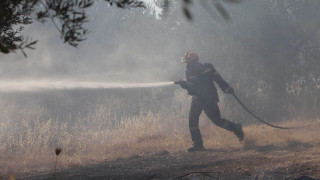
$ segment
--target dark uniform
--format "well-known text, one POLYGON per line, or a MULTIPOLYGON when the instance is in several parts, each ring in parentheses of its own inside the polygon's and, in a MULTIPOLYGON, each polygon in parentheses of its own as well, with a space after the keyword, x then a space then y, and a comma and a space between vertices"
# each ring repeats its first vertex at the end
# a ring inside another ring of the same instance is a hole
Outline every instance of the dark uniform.
POLYGON ((208 63, 202 64, 197 61, 187 64, 186 77, 186 81, 181 81, 180 83, 181 87, 187 90, 189 95, 193 95, 192 96, 191 108, 189 114, 189 127, 193 143, 193 147, 189 148, 188 151, 195 151, 204 149, 199 127, 199 117, 202 111, 203 110, 211 121, 218 126, 228 130, 234 132, 237 137, 241 142, 243 139, 243 133, 241 124, 237 124, 227 120, 221 118, 219 107, 218 105, 219 99, 216 87, 215 88, 214 82, 216 82, 222 90, 226 93, 234 94, 233 88, 228 85, 217 72, 214 68, 213 65, 208 63))

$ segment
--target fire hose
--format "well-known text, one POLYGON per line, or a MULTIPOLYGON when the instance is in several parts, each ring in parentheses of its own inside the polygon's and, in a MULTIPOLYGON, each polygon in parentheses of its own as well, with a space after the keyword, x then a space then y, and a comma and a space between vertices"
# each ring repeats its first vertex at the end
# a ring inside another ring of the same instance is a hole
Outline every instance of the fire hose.
POLYGON ((297 129, 297 127, 285 127, 274 125, 263 120, 259 117, 254 114, 241 102, 237 96, 233 93, 232 95, 241 106, 243 108, 252 116, 257 120, 265 124, 274 128, 283 129, 297 129))
MULTIPOLYGON (((234 93, 232 93, 233 96, 236 100, 246 112, 247 112, 257 120, 271 127, 281 129, 297 129, 297 127, 288 127, 278 126, 267 122, 263 120, 259 117, 250 111, 234 93)), ((174 82, 174 84, 178 84, 181 85, 183 81, 178 81, 174 82)), ((184 86, 183 84, 182 86, 184 86)))

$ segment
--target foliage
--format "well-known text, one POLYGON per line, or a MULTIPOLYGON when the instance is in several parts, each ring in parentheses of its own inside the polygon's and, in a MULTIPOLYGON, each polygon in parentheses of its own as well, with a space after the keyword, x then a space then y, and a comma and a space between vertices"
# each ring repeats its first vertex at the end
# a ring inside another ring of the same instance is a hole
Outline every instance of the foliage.
POLYGON ((5 53, 6 54, 12 51, 19 49, 25 54, 23 51, 24 48, 28 48, 33 49, 32 45, 33 46, 37 41, 30 42, 24 41, 24 40, 20 33, 23 29, 23 25, 27 25, 33 23, 30 17, 34 4, 33 2, 22 0, 4 0, 0 2, 0 49, 1 53, 5 53), (20 25, 17 27, 15 26, 20 25))
MULTIPOLYGON (((2 0, 0 4, 0 52, 6 54, 11 52, 15 52, 15 50, 20 49, 26 57, 26 53, 22 50, 25 48, 34 49, 33 45, 35 45, 37 41, 28 42, 24 40, 23 36, 20 34, 24 26, 33 23, 31 15, 35 11, 36 15, 35 19, 43 23, 50 19, 59 31, 64 42, 69 44, 72 46, 77 47, 79 43, 85 39, 87 31, 82 25, 88 21, 88 17, 85 10, 93 5, 94 0, 48 0, 44 1, 40 0, 2 0), (18 29, 14 27, 18 25, 18 29)), ((145 7, 144 2, 133 0, 104 0, 111 6, 116 6, 123 9, 145 7)))
MULTIPOLYGON (((317 62, 319 57, 319 42, 318 28, 320 25, 316 17, 320 15, 318 9, 319 1, 309 1, 305 0, 291 1, 272 0, 260 2, 249 1, 253 9, 257 9, 259 13, 255 18, 249 16, 243 23, 247 25, 246 32, 238 33, 236 32, 242 24, 237 24, 232 36, 234 44, 239 43, 244 46, 238 47, 244 52, 252 53, 245 58, 239 58, 235 62, 235 74, 243 74, 244 78, 237 78, 237 83, 240 84, 240 89, 245 89, 243 96, 249 97, 248 101, 254 102, 251 105, 269 119, 275 120, 285 118, 289 119, 299 114, 305 117, 317 116, 316 108, 319 108, 319 101, 317 97, 319 96, 319 62, 317 62), (254 19, 255 24, 250 24, 251 19, 254 19), (253 54, 256 58, 252 58, 253 54)), ((258 14, 253 11, 252 14, 258 14)))
MULTIPOLYGON (((182 4, 175 9, 181 8, 185 18, 197 25, 190 28, 180 19, 171 15, 175 13, 169 11, 175 1, 163 0, 158 0, 158 6, 164 8, 164 14, 170 13, 170 17, 162 21, 155 22, 165 26, 152 26, 143 28, 156 32, 164 32, 175 36, 177 41, 181 41, 185 48, 194 47, 194 43, 199 47, 198 52, 204 57, 215 57, 224 56, 228 68, 222 69, 221 73, 232 71, 235 76, 229 78, 240 96, 258 113, 265 112, 262 116, 268 119, 279 119, 300 114, 316 114, 315 109, 319 108, 319 89, 320 85, 318 60, 320 55, 319 46, 319 34, 318 29, 320 25, 317 18, 320 14, 317 8, 320 2, 312 0, 269 0, 261 1, 247 0, 253 15, 248 15, 245 11, 241 13, 245 20, 240 23, 235 21, 229 26, 221 26, 221 22, 209 23, 208 14, 214 18, 214 10, 227 21, 235 18, 224 8, 227 3, 239 4, 240 0, 218 0, 212 1, 208 0, 200 1, 188 0, 178 1, 182 4), (185 34, 191 34, 186 41, 185 34), (303 108, 309 113, 301 113, 303 108), (201 6, 193 6, 198 2, 201 6)), ((31 17, 32 11, 37 15, 34 19, 44 22, 51 20, 59 31, 64 42, 76 47, 82 41, 86 38, 87 31, 83 25, 89 20, 85 10, 94 4, 93 0, 84 0, 58 1, 50 0, 46 1, 32 0, 6 0, 1 2, 0 21, 0 47, 2 53, 8 53, 26 48, 32 48, 36 41, 28 42, 19 33, 23 30, 23 26, 32 23, 31 17)), ((146 7, 141 1, 125 0, 120 1, 104 0, 108 5, 126 9, 141 7, 146 7)), ((145 34, 144 37, 148 36, 159 41, 164 37, 145 34)), ((219 60, 213 64, 219 68, 224 66, 223 61, 219 60)), ((234 11, 243 11, 243 9, 235 7, 234 11)), ((136 13, 132 15, 136 18, 141 20, 136 13)), ((152 53, 157 53, 155 49, 152 53)))
MULTIPOLYGON (((229 14, 222 4, 223 3, 239 3, 243 0, 202 0, 197 2, 201 3, 200 4, 208 14, 212 16, 214 14, 212 14, 215 10, 227 21, 231 20, 231 18, 229 14)), ((186 19, 190 21, 193 20, 193 15, 190 10, 191 9, 191 5, 196 1, 190 0, 183 0, 182 3, 182 11, 186 19)), ((159 2, 158 1, 158 5, 163 8, 165 14, 167 13, 169 8, 171 5, 171 1, 169 0, 163 0, 159 2)))
MULTIPOLYGON (((22 50, 25 48, 34 49, 33 45, 34 45, 38 42, 36 41, 29 42, 24 40, 23 36, 20 33, 25 25, 32 24, 31 12, 36 12, 36 16, 35 19, 43 23, 50 19, 60 33, 61 37, 65 43, 67 43, 72 46, 77 47, 80 42, 84 40, 88 30, 83 25, 89 20, 85 10, 94 4, 94 0, 45 0, 47 1, 39 0, 3 0, 0 5, 0 16, 1 20, 0 25, 0 52, 6 54, 19 49, 23 52, 24 56, 27 54, 22 50), (16 29, 13 29, 15 25, 20 26, 16 29)), ((231 19, 229 14, 222 5, 221 2, 234 3, 242 2, 239 0, 231 0, 213 1, 207 0, 205 1, 200 1, 205 10, 210 14, 212 13, 213 9, 211 5, 222 15, 224 19, 228 21, 231 19)), ((122 9, 139 8, 146 8, 145 4, 139 0, 105 0, 109 6, 115 6, 122 9)), ((191 0, 183 0, 182 10, 186 18, 191 21, 193 16, 190 10, 190 6, 194 2, 191 0)), ((157 3, 163 8, 165 14, 170 6, 170 0, 164 0, 157 3)))

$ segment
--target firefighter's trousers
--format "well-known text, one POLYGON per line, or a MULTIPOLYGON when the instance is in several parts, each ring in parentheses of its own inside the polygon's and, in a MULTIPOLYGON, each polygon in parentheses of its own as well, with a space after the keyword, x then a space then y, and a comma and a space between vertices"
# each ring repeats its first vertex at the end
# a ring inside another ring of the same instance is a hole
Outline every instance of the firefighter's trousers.
POLYGON ((203 146, 202 136, 201 135, 199 127, 199 117, 202 111, 204 110, 204 111, 210 120, 216 125, 222 128, 226 129, 230 131, 234 131, 235 129, 235 123, 232 122, 228 120, 224 119, 221 118, 219 107, 217 103, 217 102, 212 101, 209 103, 202 102, 198 97, 194 96, 192 98, 191 106, 189 114, 189 127, 192 141, 194 146, 203 146))

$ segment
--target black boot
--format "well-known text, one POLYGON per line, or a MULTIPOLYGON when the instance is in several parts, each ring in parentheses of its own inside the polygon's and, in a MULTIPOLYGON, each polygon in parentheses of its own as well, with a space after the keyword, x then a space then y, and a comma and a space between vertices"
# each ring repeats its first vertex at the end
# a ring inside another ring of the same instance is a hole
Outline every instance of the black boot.
POLYGON ((192 147, 188 148, 188 152, 202 151, 205 151, 205 149, 203 145, 195 145, 195 143, 192 147))
POLYGON ((237 137, 239 141, 242 141, 244 137, 244 134, 242 129, 242 125, 240 123, 236 123, 226 120, 225 119, 226 123, 224 127, 226 129, 233 132, 237 137))
POLYGON ((202 137, 199 129, 194 129, 196 130, 190 130, 191 136, 193 142, 193 146, 189 148, 188 147, 188 152, 201 151, 205 150, 203 144, 202 137))
POLYGON ((237 137, 239 141, 242 141, 244 137, 244 134, 242 129, 242 125, 239 123, 235 123, 234 126, 233 131, 234 133, 237 137))

